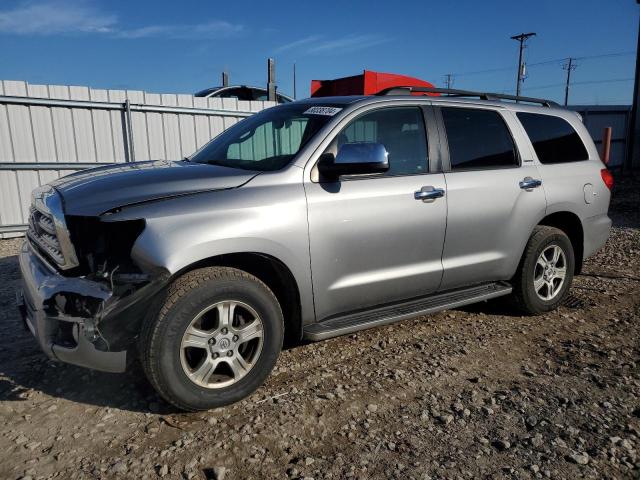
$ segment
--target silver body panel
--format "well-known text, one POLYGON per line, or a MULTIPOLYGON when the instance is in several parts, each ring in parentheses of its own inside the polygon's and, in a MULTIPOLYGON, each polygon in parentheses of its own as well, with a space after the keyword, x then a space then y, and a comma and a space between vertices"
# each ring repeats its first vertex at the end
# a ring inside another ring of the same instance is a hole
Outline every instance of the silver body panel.
MULTIPOLYGON (((538 167, 528 154, 523 154, 523 149, 528 149, 527 138, 512 113, 502 108, 498 110, 510 131, 520 155, 520 166, 511 168, 464 171, 450 171, 446 172, 448 213, 447 220, 447 235, 443 255, 443 265, 444 273, 441 288, 446 289, 479 282, 510 279, 515 271, 526 243, 534 227, 545 216, 546 202, 543 188, 524 190, 518 184, 525 178, 540 179, 538 167)), ((447 106, 468 107, 464 104, 452 103, 447 106)))
POLYGON ((308 206, 310 249, 316 304, 316 317, 322 318, 357 309, 425 295, 438 290, 442 276, 442 264, 441 260, 446 224, 446 203, 442 198, 429 203, 414 200, 413 193, 428 185, 437 188, 445 188, 444 173, 397 177, 383 177, 341 182, 339 192, 319 183, 309 182, 305 184, 308 206))
POLYGON ((543 190, 539 188, 527 191, 520 188, 517 183, 527 176, 539 178, 536 165, 524 165, 520 167, 486 171, 450 172, 446 174, 448 214, 447 219, 447 233, 442 260, 444 272, 441 288, 445 289, 492 280, 507 280, 513 276, 525 245, 535 225, 544 217, 546 204, 543 190))
POLYGON ((131 257, 138 263, 149 268, 161 267, 174 274, 202 260, 221 255, 248 252, 262 254, 278 260, 287 266, 296 281, 299 289, 303 320, 312 321, 314 317, 308 237, 306 200, 302 183, 302 170, 295 167, 283 171, 258 175, 242 187, 179 197, 130 207, 110 216, 110 220, 116 221, 126 219, 144 218, 147 226, 134 245, 131 257))
POLYGON ((151 168, 94 176, 87 172, 78 181, 60 180, 57 187, 64 198, 78 200, 66 202, 66 211, 82 215, 110 212, 105 221, 143 218, 147 224, 131 250, 134 262, 145 268, 161 268, 173 276, 206 259, 227 254, 253 252, 277 259, 290 270, 299 290, 302 323, 306 325, 345 313, 481 282, 507 280, 514 275, 526 242, 537 222, 552 212, 571 212, 580 219, 584 232, 584 257, 592 254, 605 243, 611 223, 607 215, 610 195, 599 174, 603 166, 588 133, 576 115, 565 110, 499 102, 407 97, 351 97, 347 98, 304 100, 310 104, 343 102, 345 107, 312 138, 285 169, 273 172, 230 171, 211 166, 151 168), (460 172, 447 171, 446 140, 434 123, 428 121, 430 174, 356 179, 330 185, 318 183, 316 165, 318 158, 340 129, 365 110, 397 105, 422 105, 427 113, 442 105, 497 109, 503 116, 519 150, 521 165, 515 168, 460 172), (559 165, 540 165, 530 141, 513 112, 521 110, 563 116, 576 129, 587 147, 591 160, 559 165), (430 186, 444 190, 444 196, 428 202, 416 200, 413 193, 430 186), (530 190, 521 189, 518 184, 526 177, 542 180, 541 187, 530 190), (132 187, 133 178, 152 171, 148 186, 141 179, 139 189, 132 187), (183 173, 179 181, 168 179, 170 171, 183 173), (127 182, 120 192, 118 174, 127 182), (161 194, 164 175, 168 194, 161 194), (586 191, 594 199, 588 204, 585 199, 586 191), (90 200, 92 188, 100 194, 90 200), (207 178, 206 169, 212 169, 212 178, 207 178))

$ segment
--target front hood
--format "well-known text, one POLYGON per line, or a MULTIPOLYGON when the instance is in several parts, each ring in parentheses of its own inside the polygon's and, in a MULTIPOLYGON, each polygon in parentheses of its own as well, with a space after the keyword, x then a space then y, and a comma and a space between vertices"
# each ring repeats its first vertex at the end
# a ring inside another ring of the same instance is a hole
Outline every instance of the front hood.
POLYGON ((259 173, 219 166, 186 162, 160 161, 147 161, 123 164, 117 164, 85 170, 58 179, 50 184, 63 196, 65 213, 71 215, 96 216, 113 209, 139 203, 207 191, 226 189, 238 187, 246 183, 259 173))

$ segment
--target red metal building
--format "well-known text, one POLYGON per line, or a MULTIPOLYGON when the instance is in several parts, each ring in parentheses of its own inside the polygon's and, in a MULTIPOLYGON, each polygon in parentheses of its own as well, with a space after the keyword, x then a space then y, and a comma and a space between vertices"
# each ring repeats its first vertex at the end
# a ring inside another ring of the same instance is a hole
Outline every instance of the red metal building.
MULTIPOLYGON (((434 85, 426 81, 412 77, 397 74, 377 72, 365 70, 363 74, 331 80, 312 80, 311 85, 311 97, 319 97, 349 95, 373 95, 389 88, 407 86, 434 88, 434 85)), ((413 92, 412 95, 425 95, 425 93, 413 92)), ((428 93, 426 95, 437 96, 437 93, 428 93)))

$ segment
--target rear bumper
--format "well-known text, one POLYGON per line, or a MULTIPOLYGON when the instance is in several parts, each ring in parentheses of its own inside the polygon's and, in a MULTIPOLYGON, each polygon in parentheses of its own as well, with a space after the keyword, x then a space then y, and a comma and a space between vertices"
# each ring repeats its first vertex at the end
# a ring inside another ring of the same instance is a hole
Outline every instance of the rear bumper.
POLYGON ((586 259, 598 251, 606 242, 609 236, 612 224, 611 219, 605 214, 587 218, 582 221, 582 223, 584 234, 584 242, 583 259, 586 259))
POLYGON ((85 367, 110 372, 122 372, 126 370, 127 351, 109 351, 109 345, 99 334, 96 328, 99 318, 72 316, 63 313, 65 302, 87 302, 88 305, 101 306, 111 298, 112 293, 102 284, 85 279, 65 277, 59 274, 33 250, 26 240, 19 255, 19 260, 22 277, 22 287, 17 296, 18 307, 25 324, 37 340, 41 348, 50 358, 85 367))

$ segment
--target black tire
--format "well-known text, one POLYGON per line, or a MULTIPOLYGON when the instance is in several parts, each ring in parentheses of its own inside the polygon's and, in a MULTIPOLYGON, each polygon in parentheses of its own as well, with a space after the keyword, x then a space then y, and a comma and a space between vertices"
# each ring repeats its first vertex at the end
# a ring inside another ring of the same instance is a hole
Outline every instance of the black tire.
POLYGON ((575 266, 574 251, 570 240, 564 232, 554 227, 539 225, 534 230, 526 246, 517 271, 512 280, 513 290, 512 299, 516 308, 523 314, 535 315, 547 312, 558 308, 568 294, 572 282, 575 266), (559 246, 565 256, 566 262, 566 272, 564 280, 556 295, 548 301, 540 297, 534 287, 534 275, 536 271, 536 264, 542 252, 553 246, 559 246))
POLYGON ((168 402, 182 410, 189 411, 209 410, 236 402, 253 393, 267 378, 274 366, 282 348, 284 329, 283 315, 279 303, 271 290, 257 278, 241 270, 224 267, 209 267, 191 271, 174 281, 158 314, 147 319, 143 325, 140 337, 140 348, 141 362, 146 375, 153 387, 168 402), (243 302, 257 312, 262 322, 262 346, 255 363, 245 376, 226 387, 211 389, 196 384, 188 377, 181 364, 181 343, 184 332, 198 313, 209 306, 227 300, 243 302))

